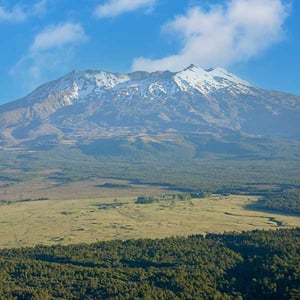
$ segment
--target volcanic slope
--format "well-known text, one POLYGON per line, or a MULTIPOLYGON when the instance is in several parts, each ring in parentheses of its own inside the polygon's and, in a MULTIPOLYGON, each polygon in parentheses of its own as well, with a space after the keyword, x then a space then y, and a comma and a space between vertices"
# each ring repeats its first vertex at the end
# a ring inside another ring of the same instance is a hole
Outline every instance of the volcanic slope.
POLYGON ((172 141, 175 136, 190 133, 212 136, 216 138, 231 136, 279 138, 300 138, 300 97, 280 92, 264 90, 256 87, 221 68, 205 70, 192 65, 182 71, 174 73, 168 71, 151 73, 143 72, 136 72, 128 74, 120 74, 101 71, 74 71, 63 77, 43 85, 22 99, 0 106, 0 146, 30 148, 45 144, 69 144, 76 145, 87 144, 105 138, 119 138, 133 141, 142 138, 144 142, 160 142, 166 140, 172 141))

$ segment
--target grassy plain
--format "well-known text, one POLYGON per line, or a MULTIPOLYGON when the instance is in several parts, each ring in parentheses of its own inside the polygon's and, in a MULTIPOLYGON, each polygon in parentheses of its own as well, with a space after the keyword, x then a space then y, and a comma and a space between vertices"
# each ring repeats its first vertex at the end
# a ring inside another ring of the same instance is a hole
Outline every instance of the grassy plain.
POLYGON ((65 181, 56 175, 56 170, 48 170, 37 175, 32 178, 28 178, 17 182, 0 182, 0 201, 7 201, 12 202, 19 201, 23 199, 33 199, 46 198, 52 200, 84 199, 93 198, 104 198, 128 196, 151 195, 161 194, 168 191, 168 186, 158 185, 134 184, 127 180, 121 180, 109 178, 91 178, 74 182, 67 180, 65 181))
POLYGON ((252 203, 258 197, 250 196, 220 196, 216 195, 203 199, 194 199, 186 201, 166 201, 149 204, 134 204, 135 197, 131 195, 125 197, 112 197, 64 200, 52 200, 21 202, 0 205, 0 248, 11 247, 32 246, 38 244, 68 244, 86 242, 94 242, 102 240, 146 238, 161 238, 169 236, 184 236, 192 234, 204 234, 210 232, 221 233, 225 231, 238 231, 258 229, 273 229, 281 227, 295 227, 300 225, 300 218, 295 216, 274 214, 275 213, 253 211, 245 209, 245 205, 252 203))

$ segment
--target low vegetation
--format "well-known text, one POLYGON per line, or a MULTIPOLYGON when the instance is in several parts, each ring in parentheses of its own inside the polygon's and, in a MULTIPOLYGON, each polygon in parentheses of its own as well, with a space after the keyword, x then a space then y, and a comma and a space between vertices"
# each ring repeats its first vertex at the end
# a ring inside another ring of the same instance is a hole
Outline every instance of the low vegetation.
MULTIPOLYGON (((300 218, 295 215, 285 215, 267 211, 255 211, 246 209, 247 205, 255 203, 259 197, 244 195, 231 195, 227 196, 217 195, 212 195, 206 198, 188 198, 184 201, 178 198, 185 199, 188 193, 158 193, 157 196, 131 197, 111 197, 84 199, 29 201, 25 202, 11 202, 7 204, 0 205, 0 248, 7 247, 16 247, 33 246, 37 244, 51 245, 56 244, 61 244, 65 245, 83 242, 87 243, 104 240, 146 238, 162 238, 172 236, 185 236, 193 234, 220 233, 227 231, 237 231, 259 229, 265 229, 288 228, 298 226, 300 218), (156 199, 156 201, 146 204, 136 204, 137 199, 156 199)), ((132 193, 135 188, 130 188, 128 194, 132 193)))
MULTIPOLYGON (((42 151, 0 151, 0 159, 2 163, 0 167, 0 200, 22 193, 22 199, 46 197, 53 199, 73 198, 77 195, 72 193, 75 184, 81 187, 86 183, 91 183, 87 190, 83 190, 87 194, 92 193, 92 197, 98 197, 98 190, 102 188, 113 190, 118 194, 121 190, 130 189, 135 183, 168 187, 188 191, 230 192, 239 193, 249 190, 253 193, 257 190, 257 185, 277 185, 300 186, 300 142, 294 142, 293 148, 289 141, 265 141, 259 148, 263 152, 254 156, 232 156, 228 154, 200 152, 190 151, 187 156, 187 143, 182 143, 183 149, 174 156, 173 151, 158 153, 149 149, 141 157, 136 154, 123 157, 106 155, 94 157, 83 152, 71 146, 59 146, 42 151), (107 178, 117 180, 123 180, 120 182, 106 181, 98 182, 107 178), (58 195, 53 196, 49 193, 56 187, 58 195), (40 184, 44 187, 35 194, 29 193, 38 189, 40 184), (30 185, 30 191, 24 193, 30 185), (71 187, 67 192, 65 187, 71 187), (39 181, 39 185, 34 183, 39 181)), ((204 142, 198 137, 198 142, 204 142)))

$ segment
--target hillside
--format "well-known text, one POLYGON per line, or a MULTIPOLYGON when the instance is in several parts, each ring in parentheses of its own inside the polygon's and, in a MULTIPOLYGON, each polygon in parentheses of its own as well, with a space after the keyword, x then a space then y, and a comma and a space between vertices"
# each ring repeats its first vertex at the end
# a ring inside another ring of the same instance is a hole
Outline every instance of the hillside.
MULTIPOLYGON (((2 164, 0 177, 4 201, 6 196, 15 194, 15 187, 18 182, 28 181, 28 185, 32 185, 31 179, 36 178, 51 186, 53 182, 60 185, 78 181, 107 177, 134 180, 148 183, 165 184, 182 188, 209 190, 214 191, 224 186, 229 187, 257 183, 300 185, 299 179, 300 161, 300 97, 280 92, 263 90, 221 68, 205 70, 193 65, 177 73, 168 72, 137 72, 126 74, 112 73, 94 70, 74 71, 56 80, 44 84, 22 99, 0 106, 0 156, 2 164)), ((32 194, 18 196, 31 198, 32 194)))
POLYGON ((94 143, 126 141, 135 145, 140 141, 145 144, 154 143, 158 147, 163 143, 177 142, 187 133, 207 135, 216 140, 227 140, 227 136, 237 139, 238 137, 299 138, 300 112, 300 97, 279 92, 262 90, 241 79, 221 68, 205 70, 192 65, 181 72, 173 73, 168 71, 151 73, 143 72, 136 72, 128 74, 118 74, 101 71, 74 71, 61 78, 43 85, 24 98, 1 106, 0 111, 0 146, 9 147, 34 148, 38 145, 48 145, 66 144, 78 146, 94 143))

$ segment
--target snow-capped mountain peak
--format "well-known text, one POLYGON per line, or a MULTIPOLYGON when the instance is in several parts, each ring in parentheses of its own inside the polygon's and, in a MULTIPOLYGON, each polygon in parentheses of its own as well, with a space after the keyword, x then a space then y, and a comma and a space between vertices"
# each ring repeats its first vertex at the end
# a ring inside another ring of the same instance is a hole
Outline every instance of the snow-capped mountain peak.
POLYGON ((219 89, 223 89, 228 87, 232 87, 236 89, 242 89, 244 92, 248 90, 250 91, 250 88, 253 87, 249 82, 245 81, 234 75, 222 68, 218 68, 205 70, 198 67, 194 65, 190 65, 190 66, 182 71, 178 72, 174 77, 175 81, 181 90, 186 91, 190 90, 191 88, 197 90, 203 94, 206 95, 219 89))
POLYGON ((45 99, 50 95, 63 94, 66 100, 65 105, 69 105, 77 101, 88 101, 88 99, 100 99, 102 94, 109 91, 119 95, 119 99, 123 97, 122 95, 130 95, 144 99, 148 97, 150 99, 157 97, 161 93, 176 96, 177 92, 199 93, 206 97, 215 92, 221 89, 230 89, 231 92, 240 93, 251 93, 253 86, 249 83, 221 68, 205 70, 194 65, 191 65, 182 71, 175 73, 167 71, 159 71, 151 73, 145 72, 136 72, 125 74, 93 70, 79 71, 74 71, 58 79, 43 85, 37 89, 27 97, 27 100, 32 99, 45 99))
POLYGON ((98 87, 99 88, 108 89, 112 88, 120 83, 122 83, 130 80, 130 77, 126 74, 111 73, 103 71, 81 71, 76 74, 76 76, 75 80, 80 83, 83 84, 84 82, 88 82, 93 85, 98 87))
POLYGON ((25 97, 28 102, 32 102, 33 98, 36 102, 38 99, 42 100, 52 95, 61 95, 63 94, 66 100, 66 104, 71 104, 75 100, 83 99, 93 93, 100 93, 103 91, 111 89, 120 84, 131 80, 129 74, 113 73, 102 71, 93 70, 79 71, 74 70, 66 75, 53 81, 46 83, 35 89, 32 93, 25 97))
POLYGON ((126 74, 97 71, 74 71, 58 79, 41 86, 27 96, 23 98, 0 107, 0 145, 25 145, 29 142, 37 143, 41 140, 47 140, 49 136, 59 143, 77 143, 109 136, 139 135, 140 133, 183 132, 189 131, 216 134, 229 131, 258 135, 277 136, 294 136, 299 137, 299 119, 300 104, 299 97, 278 92, 262 90, 256 87, 221 68, 204 70, 192 64, 187 68, 179 72, 160 71, 151 73, 145 72, 137 72, 126 74))
POLYGON ((240 78, 229 72, 223 68, 217 67, 219 68, 212 69, 208 72, 215 78, 220 78, 225 79, 233 83, 240 85, 248 86, 249 87, 253 87, 253 85, 246 81, 240 78))

